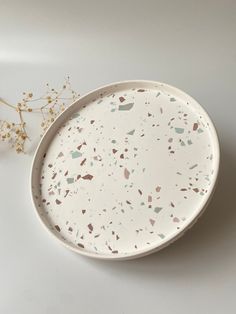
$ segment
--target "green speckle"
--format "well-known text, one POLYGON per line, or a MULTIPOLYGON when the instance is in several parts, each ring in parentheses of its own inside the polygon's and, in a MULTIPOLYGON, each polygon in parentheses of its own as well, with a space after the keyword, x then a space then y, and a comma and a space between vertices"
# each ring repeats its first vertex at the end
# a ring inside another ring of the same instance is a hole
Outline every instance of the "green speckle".
POLYGON ((68 184, 70 184, 74 183, 74 178, 68 178, 66 179, 68 184))
POLYGON ((199 194, 203 196, 205 194, 203 192, 199 192, 201 193, 199 194))
POLYGON ((114 140, 110 141, 114 144, 116 143, 116 140, 114 140))
POLYGON ((71 117, 71 119, 74 119, 80 116, 80 114, 78 113, 74 113, 71 117))
POLYGON ((181 140, 181 146, 185 146, 185 142, 181 140))
POLYGON ((135 103, 129 103, 125 105, 119 105, 119 108, 117 108, 121 111, 127 111, 131 109, 132 109, 132 108, 134 104, 135 103))
POLYGON ((140 203, 141 207, 142 206, 146 204, 143 202, 140 203))
POLYGON ((171 102, 175 102, 177 100, 173 97, 171 97, 170 100, 171 102))
POLYGON ((133 135, 135 131, 135 129, 132 130, 127 133, 129 135, 133 135))
POLYGON ((157 213, 159 213, 162 209, 162 207, 155 207, 154 211, 157 213))
POLYGON ((114 108, 110 110, 112 111, 110 112, 115 112, 117 110, 114 108))
POLYGON ((187 141, 188 145, 192 145, 192 141, 190 140, 187 141))
POLYGON ((90 166, 93 166, 93 162, 90 162, 90 166))
POLYGON ((184 131, 184 129, 182 128, 175 128, 175 132, 179 134, 182 134, 184 131))
POLYGON ((166 238, 165 237, 165 235, 163 234, 158 234, 158 236, 162 239, 166 238))
POLYGON ((72 152, 71 153, 72 159, 78 158, 79 157, 83 155, 78 151, 74 151, 72 152))
POLYGON ((200 127, 198 130, 198 133, 203 133, 203 131, 200 127))

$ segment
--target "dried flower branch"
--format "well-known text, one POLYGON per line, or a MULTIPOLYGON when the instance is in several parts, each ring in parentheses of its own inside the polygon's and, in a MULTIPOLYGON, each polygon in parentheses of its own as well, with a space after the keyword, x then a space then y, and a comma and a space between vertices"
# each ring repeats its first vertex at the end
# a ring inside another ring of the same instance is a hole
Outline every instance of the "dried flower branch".
POLYGON ((16 105, 9 104, 9 103, 2 99, 0 99, 0 104, 4 105, 14 110, 18 113, 19 123, 8 122, 4 120, 0 120, 0 141, 7 142, 15 149, 17 153, 25 152, 25 146, 26 140, 30 140, 26 130, 25 113, 40 113, 42 116, 42 120, 41 125, 43 134, 47 129, 53 122, 58 115, 65 110, 68 105, 79 97, 79 94, 72 89, 69 76, 67 77, 64 84, 58 92, 55 88, 50 88, 49 84, 46 84, 47 89, 45 94, 38 98, 33 98, 33 92, 23 92, 23 99, 16 105), (41 107, 33 107, 32 103, 37 102, 41 103, 41 107), (65 97, 66 93, 69 96, 65 97))

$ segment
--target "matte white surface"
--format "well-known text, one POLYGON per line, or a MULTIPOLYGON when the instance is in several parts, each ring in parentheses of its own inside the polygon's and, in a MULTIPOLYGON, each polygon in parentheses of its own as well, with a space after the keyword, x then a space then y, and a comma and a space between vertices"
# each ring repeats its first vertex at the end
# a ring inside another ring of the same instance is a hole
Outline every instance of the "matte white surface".
MULTIPOLYGON (((142 259, 124 262, 107 262, 88 259, 72 253, 53 241, 38 222, 30 200, 29 185, 29 176, 32 154, 19 156, 0 146, 0 157, 0 312, 5 314, 80 313, 178 313, 235 313, 236 263, 236 221, 235 198, 236 158, 235 90, 236 52, 235 32, 236 28, 236 1, 127 1, 122 2, 108 1, 4 1, 0 0, 0 96, 14 103, 19 99, 22 91, 29 90, 38 93, 43 90, 46 81, 58 86, 69 73, 74 87, 83 93, 107 83, 128 79, 147 79, 167 82, 182 89, 197 99, 209 113, 218 130, 222 153, 221 176, 214 198, 199 222, 182 238, 163 251, 142 259)), ((1 118, 9 113, 0 108, 1 118)))

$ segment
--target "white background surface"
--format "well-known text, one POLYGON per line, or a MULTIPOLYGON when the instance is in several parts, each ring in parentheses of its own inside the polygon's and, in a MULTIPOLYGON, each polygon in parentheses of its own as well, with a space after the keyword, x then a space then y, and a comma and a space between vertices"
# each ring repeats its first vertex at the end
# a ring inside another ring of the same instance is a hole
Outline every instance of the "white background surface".
MULTIPOLYGON (((146 79, 162 81, 179 87, 197 99, 210 114, 218 130, 222 153, 221 174, 217 190, 209 207, 198 223, 182 238, 174 244, 160 252, 142 259, 124 262, 108 262, 89 259, 72 253, 50 238, 37 219, 30 199, 29 184, 29 175, 32 158, 32 148, 29 154, 19 156, 0 145, 0 313, 11 314, 78 313, 82 314, 155 313, 193 314, 204 313, 235 313, 236 265, 236 208, 235 204, 236 170, 236 105, 235 101, 236 55, 236 0, 213 1, 129 1, 7 1, 0 0, 0 96, 13 103, 20 99, 22 91, 29 90, 39 94, 47 81, 56 86, 61 85, 65 76, 69 74, 74 88, 82 94, 101 85, 115 81, 131 79, 146 79)), ((0 107, 0 119, 4 109, 0 107)), ((10 112, 12 120, 17 116, 10 112)))

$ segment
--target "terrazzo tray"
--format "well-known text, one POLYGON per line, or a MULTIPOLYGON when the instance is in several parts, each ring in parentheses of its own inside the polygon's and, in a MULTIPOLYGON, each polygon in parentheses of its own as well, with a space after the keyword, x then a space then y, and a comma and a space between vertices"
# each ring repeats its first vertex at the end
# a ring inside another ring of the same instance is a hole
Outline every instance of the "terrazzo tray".
POLYGON ((91 257, 107 259, 124 259, 140 257, 160 249, 174 241, 192 225, 203 211, 213 193, 217 178, 219 166, 219 145, 215 129, 208 115, 194 99, 178 89, 162 83, 149 81, 126 81, 105 86, 91 92, 79 99, 60 115, 44 135, 37 149, 32 166, 31 179, 32 198, 39 218, 50 233, 63 244, 74 251, 91 257))

